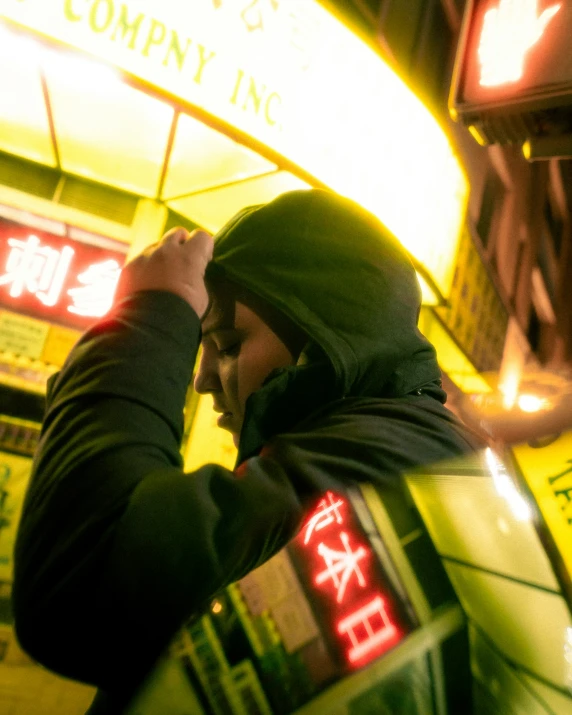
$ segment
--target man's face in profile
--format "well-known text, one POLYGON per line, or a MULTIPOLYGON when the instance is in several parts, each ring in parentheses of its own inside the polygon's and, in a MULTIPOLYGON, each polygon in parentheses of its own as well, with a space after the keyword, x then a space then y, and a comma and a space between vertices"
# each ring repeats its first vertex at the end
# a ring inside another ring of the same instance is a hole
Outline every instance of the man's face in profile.
POLYGON ((227 282, 220 282, 210 289, 211 301, 210 307, 202 322, 202 353, 195 381, 195 390, 201 394, 211 393, 213 397, 215 411, 220 413, 218 426, 232 433, 234 442, 237 446, 242 426, 247 398, 261 387, 267 376, 275 369, 295 364, 304 342, 300 332, 284 316, 279 316, 253 296, 244 297, 244 291, 236 290, 227 282))

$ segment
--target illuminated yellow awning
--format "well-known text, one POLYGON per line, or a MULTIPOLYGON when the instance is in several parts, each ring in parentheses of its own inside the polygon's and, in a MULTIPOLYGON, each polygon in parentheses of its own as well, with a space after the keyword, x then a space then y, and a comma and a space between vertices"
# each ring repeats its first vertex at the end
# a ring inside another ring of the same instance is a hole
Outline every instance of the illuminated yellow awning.
POLYGON ((492 388, 482 375, 478 371, 469 359, 451 336, 440 320, 430 308, 422 308, 419 321, 419 330, 434 346, 437 352, 437 358, 440 367, 455 384, 465 393, 484 393, 491 392, 492 388))
MULTIPOLYGON (((409 250, 428 280, 422 282, 425 301, 430 303, 449 294, 460 231, 464 218, 468 192, 467 180, 444 131, 427 109, 381 57, 314 0, 279 3, 182 2, 171 0, 0 0, 0 16, 10 20, 9 28, 21 27, 89 54, 101 64, 99 73, 82 69, 82 57, 69 53, 65 73, 43 67, 41 91, 52 97, 53 127, 47 127, 41 112, 34 112, 34 153, 42 162, 55 163, 45 142, 47 130, 56 135, 60 161, 63 169, 169 202, 187 206, 185 196, 286 170, 293 185, 323 185, 350 197, 377 215, 409 250), (228 134, 232 154, 218 154, 218 166, 230 168, 227 178, 210 165, 197 183, 197 168, 209 143, 224 148, 218 136, 207 137, 205 145, 187 139, 199 136, 184 113, 206 122, 205 133, 228 134), (110 94, 118 81, 104 74, 115 68, 155 96, 166 97, 170 105, 129 87, 121 97, 110 94), (242 145, 246 145, 265 158, 256 161, 242 145), (115 158, 104 155, 106 145, 115 158), (189 165, 188 178, 180 168, 189 165)), ((30 141, 17 133, 1 148, 31 157, 30 141)), ((12 53, 19 63, 40 62, 48 50, 38 42, 34 51, 12 53)), ((39 99, 30 82, 12 91, 17 99, 21 93, 32 108, 39 99)), ((0 136, 19 122, 0 112, 0 136)), ((272 176, 275 188, 285 182, 272 176)), ((230 216, 220 214, 219 225, 230 216)), ((260 179, 250 187, 265 185, 260 179)))

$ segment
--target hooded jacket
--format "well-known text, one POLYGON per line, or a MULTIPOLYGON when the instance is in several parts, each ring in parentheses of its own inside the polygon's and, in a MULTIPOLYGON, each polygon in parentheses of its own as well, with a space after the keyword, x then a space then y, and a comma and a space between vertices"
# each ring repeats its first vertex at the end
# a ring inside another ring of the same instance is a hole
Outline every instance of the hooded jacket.
POLYGON ((67 677, 96 685, 103 691, 97 712, 120 713, 182 624, 201 611, 218 591, 266 561, 295 536, 305 515, 326 490, 357 482, 397 484, 403 473, 481 446, 446 408, 434 349, 416 328, 421 296, 413 267, 399 243, 378 220, 353 203, 321 189, 286 194, 268 204, 243 210, 217 234, 210 272, 221 273, 268 301, 301 327, 309 338, 303 359, 295 366, 275 371, 248 400, 235 472, 211 463, 185 475, 179 449, 183 431, 183 408, 201 337, 200 321, 190 306, 176 295, 157 290, 128 295, 78 341, 60 373, 49 382, 46 415, 17 538, 13 595, 16 633, 23 647, 43 665, 67 677))

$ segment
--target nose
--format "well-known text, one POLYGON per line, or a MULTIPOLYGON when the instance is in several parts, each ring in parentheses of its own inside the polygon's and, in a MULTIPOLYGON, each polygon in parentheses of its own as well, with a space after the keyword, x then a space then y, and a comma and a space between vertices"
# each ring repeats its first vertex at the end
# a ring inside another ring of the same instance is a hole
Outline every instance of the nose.
POLYGON ((209 354, 209 350, 202 349, 194 382, 194 388, 197 393, 204 394, 214 393, 221 390, 221 384, 217 369, 216 361, 209 354))

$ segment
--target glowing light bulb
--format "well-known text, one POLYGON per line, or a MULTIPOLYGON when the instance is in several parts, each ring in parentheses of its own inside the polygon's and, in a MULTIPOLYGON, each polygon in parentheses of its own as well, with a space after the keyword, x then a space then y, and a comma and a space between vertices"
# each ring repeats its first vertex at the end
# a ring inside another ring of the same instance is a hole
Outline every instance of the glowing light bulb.
POLYGON ((521 411, 531 413, 546 409, 550 404, 548 400, 529 394, 523 394, 518 397, 517 404, 521 411))

